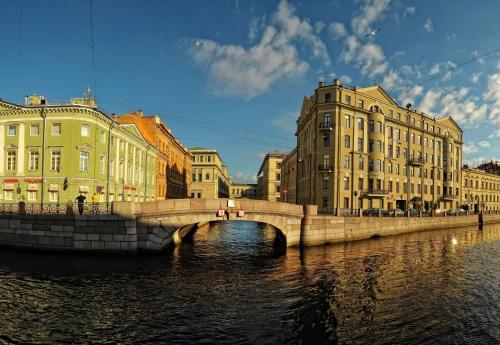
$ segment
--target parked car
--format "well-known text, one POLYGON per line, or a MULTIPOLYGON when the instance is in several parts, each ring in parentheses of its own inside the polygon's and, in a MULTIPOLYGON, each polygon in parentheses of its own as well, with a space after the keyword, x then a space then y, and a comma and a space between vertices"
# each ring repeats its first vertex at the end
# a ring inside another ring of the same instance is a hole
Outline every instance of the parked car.
POLYGON ((363 210, 363 216, 372 216, 378 217, 381 210, 378 208, 371 208, 363 210))
POLYGON ((420 211, 417 209, 411 208, 413 209, 408 210, 410 211, 410 217, 416 217, 420 215, 420 211))
POLYGON ((386 211, 388 216, 396 216, 396 217, 400 216, 404 216, 404 211, 403 211, 399 208, 395 208, 388 211, 386 211))

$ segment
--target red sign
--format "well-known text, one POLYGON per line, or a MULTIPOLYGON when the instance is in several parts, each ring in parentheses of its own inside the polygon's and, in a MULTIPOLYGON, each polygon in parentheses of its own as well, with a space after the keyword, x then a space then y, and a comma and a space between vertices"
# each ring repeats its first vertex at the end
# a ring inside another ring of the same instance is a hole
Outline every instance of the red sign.
POLYGON ((288 189, 285 187, 283 191, 286 195, 288 193, 288 189))
POLYGON ((223 209, 219 209, 217 215, 219 217, 224 217, 225 215, 225 210, 223 209))
POLYGON ((30 183, 42 183, 43 179, 39 178, 25 178, 24 181, 30 183))
POLYGON ((10 178, 8 179, 4 179, 4 182, 10 183, 14 183, 19 182, 19 179, 14 178, 10 178))
POLYGON ((137 190, 137 187, 133 186, 125 185, 124 188, 126 190, 137 190))
POLYGON ((240 217, 244 217, 245 213, 245 211, 240 209, 237 211, 237 216, 240 217))

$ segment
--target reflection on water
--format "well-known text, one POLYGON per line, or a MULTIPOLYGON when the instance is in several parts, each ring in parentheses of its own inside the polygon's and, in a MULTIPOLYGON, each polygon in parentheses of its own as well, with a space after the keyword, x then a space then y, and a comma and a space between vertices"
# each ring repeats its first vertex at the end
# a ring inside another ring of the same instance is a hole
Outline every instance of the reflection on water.
POLYGON ((198 230, 193 242, 184 244, 172 253, 158 256, 81 256, 30 252, 0 248, 0 343, 126 343, 149 344, 157 343, 256 344, 302 343, 377 344, 500 344, 498 317, 500 306, 500 225, 451 230, 433 231, 335 245, 298 249, 285 248, 281 245, 275 229, 267 225, 244 222, 222 222, 198 230))

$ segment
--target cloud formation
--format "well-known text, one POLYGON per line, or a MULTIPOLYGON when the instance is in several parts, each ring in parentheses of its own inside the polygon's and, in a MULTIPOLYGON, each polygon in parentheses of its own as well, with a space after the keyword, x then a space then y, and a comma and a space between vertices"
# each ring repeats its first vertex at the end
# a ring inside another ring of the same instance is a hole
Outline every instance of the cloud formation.
POLYGON ((432 21, 430 17, 429 17, 424 24, 423 27, 424 30, 429 33, 433 31, 434 29, 432 21))

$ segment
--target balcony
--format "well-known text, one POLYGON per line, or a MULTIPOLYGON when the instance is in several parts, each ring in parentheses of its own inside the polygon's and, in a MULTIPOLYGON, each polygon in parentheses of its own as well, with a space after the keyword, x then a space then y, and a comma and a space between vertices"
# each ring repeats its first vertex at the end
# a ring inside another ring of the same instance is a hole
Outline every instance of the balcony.
POLYGON ((361 192, 361 196, 365 198, 385 198, 390 193, 389 190, 387 190, 376 188, 370 188, 361 192))
POLYGON ((424 161, 422 157, 410 157, 408 160, 409 165, 418 166, 422 166, 424 163, 424 161))
POLYGON ((459 197, 453 194, 445 193, 441 198, 442 200, 446 200, 451 201, 455 200, 459 197))
POLYGON ((327 122, 320 122, 319 125, 319 129, 322 130, 326 130, 333 131, 333 127, 331 123, 327 122))
POLYGON ((332 166, 330 165, 319 165, 318 168, 319 171, 322 172, 332 172, 333 170, 332 166))

